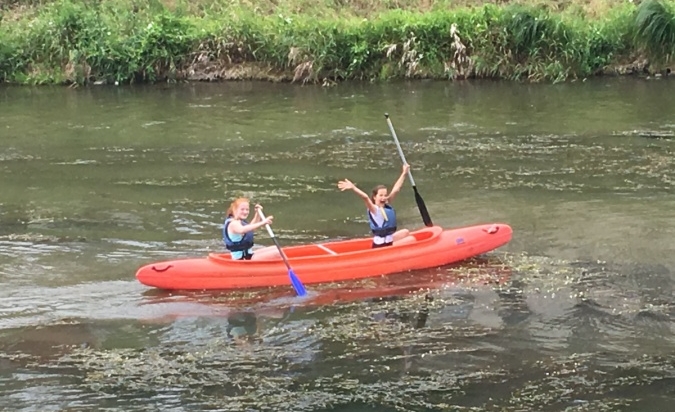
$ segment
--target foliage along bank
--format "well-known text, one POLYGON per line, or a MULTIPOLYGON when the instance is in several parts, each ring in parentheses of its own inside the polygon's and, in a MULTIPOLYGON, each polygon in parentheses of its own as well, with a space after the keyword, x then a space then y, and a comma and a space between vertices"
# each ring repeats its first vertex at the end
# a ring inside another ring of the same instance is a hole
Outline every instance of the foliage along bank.
POLYGON ((595 17, 573 12, 554 12, 547 8, 512 4, 504 6, 487 5, 454 9, 438 9, 423 13, 411 11, 393 10, 368 18, 334 16, 321 17, 299 14, 261 14, 242 8, 236 11, 196 13, 181 5, 169 7, 157 1, 135 4, 126 0, 108 1, 56 0, 16 16, 6 9, 0 16, 0 81, 23 84, 55 84, 120 83, 189 80, 259 79, 330 84, 345 80, 383 80, 397 78, 432 78, 439 79, 490 78, 559 81, 610 73, 623 74, 637 71, 666 72, 675 51, 675 2, 671 0, 646 0, 637 5, 630 1, 620 2, 606 13, 595 17))

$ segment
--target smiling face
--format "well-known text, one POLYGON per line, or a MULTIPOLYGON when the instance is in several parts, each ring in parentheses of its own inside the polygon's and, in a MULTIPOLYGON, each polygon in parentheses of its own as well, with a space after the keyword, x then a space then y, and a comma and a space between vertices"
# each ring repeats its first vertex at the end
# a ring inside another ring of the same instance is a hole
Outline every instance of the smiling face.
POLYGON ((241 197, 243 198, 238 198, 230 204, 226 214, 229 217, 240 220, 246 219, 249 213, 249 199, 241 197))
POLYGON ((381 207, 385 205, 387 201, 387 196, 388 192, 386 187, 382 186, 377 186, 372 192, 372 200, 375 205, 381 207))
POLYGON ((238 204, 234 211, 234 218, 242 220, 247 218, 249 214, 249 208, 250 210, 249 202, 244 201, 238 204))

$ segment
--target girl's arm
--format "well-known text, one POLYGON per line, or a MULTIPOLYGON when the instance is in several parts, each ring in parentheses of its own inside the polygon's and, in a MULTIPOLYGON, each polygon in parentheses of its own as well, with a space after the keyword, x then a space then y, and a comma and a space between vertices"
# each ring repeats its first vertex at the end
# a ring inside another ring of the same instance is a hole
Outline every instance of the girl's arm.
POLYGON ((257 230, 257 229, 266 225, 267 224, 272 224, 273 216, 266 216, 265 220, 258 219, 259 221, 255 223, 252 222, 243 226, 239 220, 235 220, 231 222, 228 228, 233 233, 242 235, 251 231, 257 230))
POLYGON ((254 207, 254 216, 250 223, 248 224, 254 224, 260 222, 260 216, 258 212, 260 210, 262 210, 262 206, 258 204, 257 203, 254 207))
POLYGON ((357 187, 357 186, 347 179, 338 182, 338 188, 342 191, 349 190, 353 190, 357 195, 363 199, 365 203, 368 210, 373 214, 377 213, 377 207, 373 203, 370 197, 364 192, 357 187))
POLYGON ((410 170, 410 166, 408 164, 404 164, 402 170, 402 172, 398 179, 393 186, 392 189, 387 198, 388 201, 392 201, 396 195, 397 195, 401 188, 405 180, 405 177, 409 170, 410 170))

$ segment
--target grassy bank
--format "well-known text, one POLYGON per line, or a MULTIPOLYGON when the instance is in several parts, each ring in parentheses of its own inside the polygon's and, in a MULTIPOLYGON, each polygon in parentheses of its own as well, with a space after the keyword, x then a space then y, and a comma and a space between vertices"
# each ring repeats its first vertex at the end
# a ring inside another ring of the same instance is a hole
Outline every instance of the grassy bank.
POLYGON ((384 0, 376 3, 363 0, 195 0, 191 1, 175 0, 52 0, 4 0, 0 17, 0 81, 25 84, 64 83, 68 84, 148 82, 174 80, 262 79, 330 84, 349 79, 383 80, 395 78, 495 78, 558 81, 602 74, 666 70, 675 50, 675 0, 647 0, 638 4, 628 0, 578 0, 503 2, 432 0, 384 0))

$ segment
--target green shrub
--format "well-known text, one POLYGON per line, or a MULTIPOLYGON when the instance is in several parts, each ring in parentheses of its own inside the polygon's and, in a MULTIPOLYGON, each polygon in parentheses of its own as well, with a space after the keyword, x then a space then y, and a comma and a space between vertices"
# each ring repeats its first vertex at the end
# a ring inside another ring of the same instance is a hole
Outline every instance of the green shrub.
POLYGON ((638 6, 635 19, 636 37, 636 41, 643 46, 653 59, 662 61, 669 62, 675 50, 675 13, 673 10, 673 5, 657 0, 646 0, 638 6))
POLYGON ((420 6, 407 0, 385 5, 361 1, 345 2, 285 0, 275 10, 271 3, 235 3, 218 0, 178 1, 169 7, 160 1, 122 0, 54 0, 38 4, 21 17, 3 18, 0 28, 0 80, 19 83, 157 82, 185 78, 189 72, 210 67, 221 69, 243 66, 240 77, 273 77, 299 81, 384 80, 394 78, 430 78, 485 77, 558 81, 601 73, 607 66, 644 54, 656 61, 669 62, 675 47, 675 15, 672 1, 646 0, 638 6, 623 1, 608 12, 588 16, 575 6, 561 12, 533 5, 486 5, 469 8, 448 7, 451 2, 438 0, 424 13, 418 11, 420 6), (247 65, 268 67, 263 71, 246 74, 247 65), (381 8, 368 15, 368 7, 381 8), (394 9, 397 4, 408 10, 394 9))

